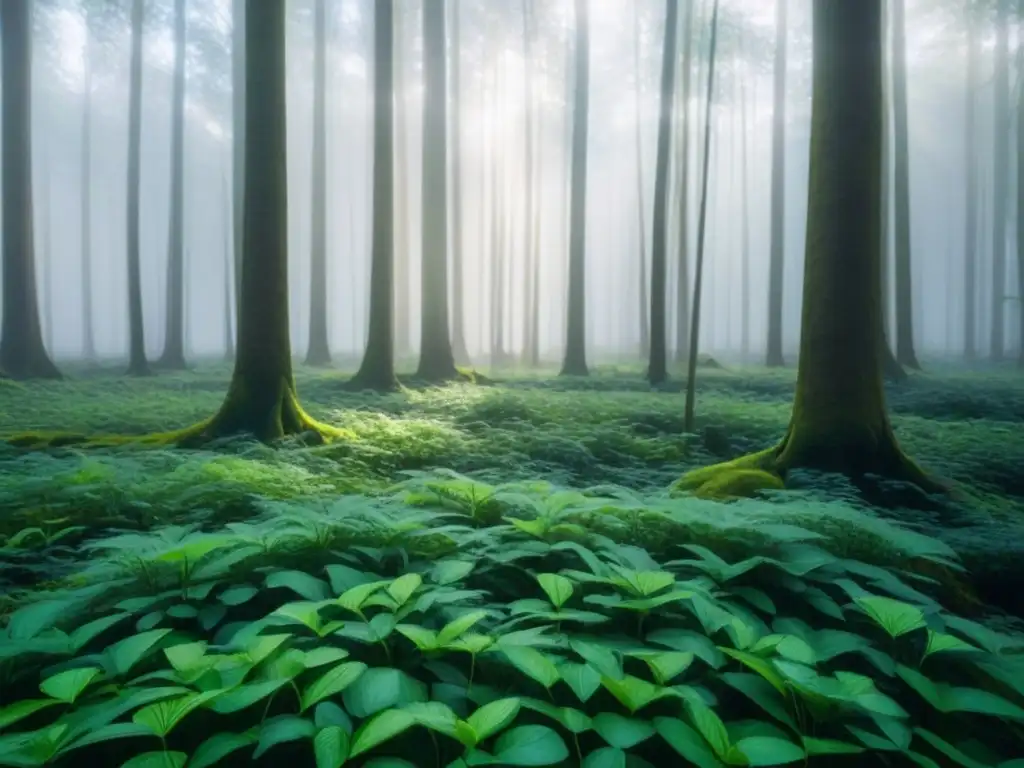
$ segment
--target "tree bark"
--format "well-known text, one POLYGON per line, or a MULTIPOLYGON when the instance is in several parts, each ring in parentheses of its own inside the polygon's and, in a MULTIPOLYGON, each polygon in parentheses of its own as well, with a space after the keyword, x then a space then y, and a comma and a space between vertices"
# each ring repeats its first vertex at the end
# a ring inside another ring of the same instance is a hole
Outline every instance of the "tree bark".
POLYGON ((461 50, 460 5, 454 3, 451 14, 451 56, 450 79, 452 124, 451 195, 453 239, 451 244, 452 256, 452 273, 451 339, 454 358, 459 363, 465 365, 470 363, 465 331, 465 282, 463 212, 463 117, 461 105, 461 50))
POLYGON ((675 320, 676 339, 674 363, 684 363, 688 358, 690 307, 689 253, 689 156, 691 79, 693 64, 693 19, 695 2, 685 2, 683 14, 681 72, 682 85, 680 102, 677 106, 679 125, 677 134, 679 167, 677 216, 678 214, 675 320))
POLYGON ((131 12, 131 41, 128 166, 127 195, 127 261, 128 283, 129 357, 128 373, 132 375, 148 375, 150 371, 145 348, 144 321, 142 307, 140 253, 140 198, 141 190, 140 177, 141 115, 143 44, 144 0, 133 0, 131 12))
POLYGON ((783 346, 783 309, 785 242, 785 180, 786 94, 787 42, 788 33, 787 8, 788 0, 777 0, 776 29, 776 48, 774 64, 774 74, 771 197, 771 232, 769 278, 767 352, 766 363, 769 367, 780 367, 784 365, 783 346))
POLYGON ((32 152, 32 5, 28 3, 0 3, 0 77, 2 81, 2 100, 0 104, 0 145, 3 151, 2 176, 2 246, 3 302, 0 332, 0 371, 14 379, 61 378, 60 373, 49 356, 43 342, 35 270, 32 170, 31 162, 32 152))
POLYGON ((524 344, 523 359, 531 366, 536 364, 538 354, 534 344, 536 337, 534 326, 537 320, 533 313, 534 299, 533 294, 539 287, 534 278, 540 256, 535 230, 539 223, 535 214, 535 133, 536 111, 534 84, 534 39, 536 28, 530 0, 523 0, 522 7, 524 53, 523 58, 524 94, 525 166, 524 195, 525 242, 523 311, 524 319, 524 344))
POLYGON ((311 246, 310 321, 306 364, 310 366, 325 366, 331 363, 327 313, 327 234, 326 211, 327 189, 326 106, 326 54, 327 0, 315 0, 314 31, 313 116, 311 215, 311 246))
MULTIPOLYGON (((366 348, 361 366, 349 384, 349 388, 392 391, 398 388, 394 365, 394 238, 395 156, 394 55, 394 0, 377 0, 374 6, 374 64, 373 199, 369 328, 366 348)), ((258 3, 263 0, 248 0, 258 3)))
POLYGON ((87 8, 86 10, 85 25, 86 40, 85 45, 83 67, 84 72, 82 125, 80 155, 81 159, 80 200, 80 237, 82 278, 81 283, 82 309, 82 342, 83 358, 89 362, 96 358, 93 316, 92 231, 92 162, 92 80, 93 36, 87 8))
MULTIPOLYGON (((1017 231, 1016 249, 1017 253, 1017 290, 1019 333, 1018 366, 1024 368, 1024 47, 1018 46, 1017 61, 1018 65, 1017 108, 1017 197, 1016 201, 1017 231)), ((1018 18, 1024 20, 1024 0, 1018 0, 1018 18)))
POLYGON ((164 350, 158 362, 158 367, 169 370, 181 370, 185 368, 184 310, 185 304, 184 283, 184 145, 185 71, 186 15, 185 0, 174 0, 174 34, 175 58, 172 93, 171 178, 165 321, 164 350))
POLYGON ((992 284, 990 341, 990 357, 995 363, 1003 360, 1005 341, 1005 313, 1007 242, 1006 236, 1010 154, 1009 143, 1010 110, 1009 105, 1009 64, 1008 41, 1009 33, 1008 12, 1009 0, 998 0, 997 8, 994 92, 994 185, 992 203, 993 207, 992 284))
MULTIPOLYGON (((977 138, 976 93, 979 86, 979 67, 980 43, 972 0, 966 0, 965 14, 966 18, 968 52, 967 56, 965 113, 966 117, 964 150, 967 173, 965 192, 965 227, 963 287, 964 295, 964 316, 963 320, 964 346, 963 353, 965 361, 972 362, 977 358, 977 284, 978 262, 977 258, 978 240, 978 161, 977 138)), ((1018 228, 1024 220, 1018 219, 1018 228)))
POLYGON ((234 292, 236 323, 236 337, 238 325, 237 317, 240 312, 241 280, 243 248, 243 203, 245 176, 245 79, 246 49, 245 18, 246 0, 232 0, 232 17, 233 21, 232 42, 232 110, 233 122, 232 153, 233 161, 232 196, 233 206, 234 292))
POLYGON ((569 273, 566 346, 561 375, 584 376, 589 374, 586 356, 586 199, 589 109, 589 58, 590 54, 588 0, 575 0, 575 81, 573 107, 573 128, 571 153, 569 273))
POLYGON ((666 296, 668 216, 667 194, 670 160, 669 156, 672 128, 674 77, 677 65, 676 54, 679 8, 678 0, 666 0, 666 15, 661 74, 659 116, 656 156, 656 170, 653 209, 654 220, 653 227, 650 294, 650 342, 648 372, 648 379, 651 385, 658 385, 667 381, 667 339, 666 296))
MULTIPOLYGON (((634 3, 633 13, 634 29, 634 64, 635 86, 634 90, 636 191, 637 199, 639 283, 639 328, 641 357, 646 352, 650 354, 650 320, 651 305, 648 300, 647 253, 646 235, 647 223, 644 195, 644 177, 642 131, 642 89, 641 58, 640 54, 641 46, 640 3, 634 3)), ((666 26, 665 39, 667 44, 670 34, 674 37, 675 33, 666 26)), ((661 98, 665 98, 663 92, 661 98)))
POLYGON ((393 9, 395 30, 394 37, 397 42, 393 50, 393 94, 390 98, 394 99, 394 132, 395 158, 393 162, 396 177, 394 183, 394 217, 393 221, 395 246, 393 250, 393 313, 394 352, 402 359, 411 352, 410 311, 410 240, 408 177, 408 135, 406 93, 405 60, 406 42, 404 15, 409 11, 405 3, 398 3, 393 9))
MULTIPOLYGON (((750 351, 750 317, 751 287, 750 260, 751 252, 749 214, 749 162, 748 158, 749 138, 748 99, 747 78, 743 77, 740 87, 741 111, 740 123, 741 145, 741 202, 740 213, 742 221, 741 226, 741 330, 740 337, 741 359, 743 363, 748 363, 750 351)), ((743 44, 744 54, 746 51, 745 38, 743 44)))

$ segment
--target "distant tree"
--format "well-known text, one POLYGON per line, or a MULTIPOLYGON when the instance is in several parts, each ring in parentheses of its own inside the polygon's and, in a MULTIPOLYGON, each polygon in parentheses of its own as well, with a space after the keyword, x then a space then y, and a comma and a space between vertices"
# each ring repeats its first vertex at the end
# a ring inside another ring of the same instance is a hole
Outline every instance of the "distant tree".
MULTIPOLYGON (((647 219, 644 195, 644 179, 642 125, 643 79, 641 65, 642 32, 640 16, 642 7, 640 3, 633 3, 634 83, 634 139, 635 157, 638 251, 636 257, 638 262, 639 292, 639 321, 640 351, 641 356, 650 354, 650 319, 651 305, 648 300, 647 251, 647 219)), ((665 35, 666 47, 670 36, 677 34, 666 25, 665 35)), ((661 98, 666 98, 663 91, 661 98)))
POLYGON ((788 0, 776 0, 776 47, 774 65, 772 154, 771 189, 771 229, 768 298, 767 366, 778 367, 784 365, 782 337, 783 319, 783 288, 785 248, 785 151, 787 40, 788 36, 787 9, 788 0))
POLYGON ((964 209, 965 213, 964 246, 964 303, 963 308, 964 358, 969 362, 976 360, 977 326, 978 195, 978 162, 976 100, 979 81, 980 40, 975 15, 972 11, 974 0, 965 0, 967 51, 965 106, 966 123, 964 137, 966 176, 964 209))
POLYGON ((1007 242, 1007 207, 1009 196, 1009 174, 1010 162, 1009 129, 1011 123, 1009 73, 1009 0, 997 0, 996 38, 995 55, 993 143, 994 151, 992 211, 992 288, 990 342, 990 358, 996 362, 1002 361, 1005 351, 1005 313, 1007 242))
POLYGON ((0 105, 0 146, 3 158, 0 180, 2 187, 2 319, 0 326, 0 371, 14 379, 61 378, 61 374, 46 351, 40 322, 35 267, 32 168, 32 4, 25 2, 0 2, 0 83, 2 90, 0 105))
POLYGON ((141 286, 140 241, 140 197, 141 193, 140 172, 142 76, 143 52, 144 0, 132 0, 131 13, 131 49, 129 95, 129 128, 127 190, 127 249, 129 336, 129 355, 128 374, 140 376, 147 375, 151 372, 146 356, 141 286))
MULTIPOLYGON (((1017 164, 1017 195, 1016 202, 1017 238, 1016 242, 1017 258, 1017 287, 1019 334, 1018 367, 1024 367, 1024 82, 1020 82, 1016 90, 1017 164)), ((1017 70, 1020 76, 1024 76, 1024 46, 1018 44, 1017 57, 1017 70)), ((1024 21, 1024 0, 1018 0, 1017 16, 1019 21, 1024 21)))
MULTIPOLYGON (((236 337, 238 321, 237 317, 240 312, 240 300, 243 245, 243 208, 245 161, 245 12, 247 0, 232 0, 232 34, 231 38, 232 52, 231 62, 232 148, 232 194, 234 269, 234 289, 236 324, 236 337)), ((228 350, 228 355, 233 356, 233 350, 228 350)))
POLYGON ((93 66, 95 42, 92 26, 92 15, 88 4, 84 4, 82 9, 85 29, 85 42, 83 54, 83 105, 80 156, 81 160, 80 201, 80 222, 82 321, 82 343, 83 357, 90 362, 96 357, 93 313, 92 214, 92 136, 93 66))
POLYGON ((470 362, 465 333, 465 246, 463 184, 463 158, 464 154, 461 73, 462 50, 460 17, 463 6, 456 3, 452 7, 450 28, 452 65, 450 69, 451 113, 452 126, 451 141, 451 160, 452 254, 452 306, 451 339, 455 361, 463 365, 470 362))
POLYGON ((690 143, 691 87, 694 54, 693 35, 695 2, 684 2, 680 67, 681 86, 680 97, 677 101, 677 120, 676 145, 678 176, 675 186, 677 203, 673 206, 677 212, 676 265, 675 329, 676 341, 674 352, 674 363, 684 363, 689 357, 690 317, 689 236, 690 228, 690 173, 689 150, 690 143))
POLYGON ((668 205, 669 157, 672 126, 674 83, 677 64, 676 55, 679 9, 678 0, 666 0, 666 17, 661 70, 659 118, 657 139, 651 263, 650 302, 650 343, 648 367, 648 380, 653 386, 663 383, 668 379, 667 362, 667 333, 666 300, 668 231, 668 205))
POLYGON ((570 190, 568 299, 565 355, 561 371, 561 375, 584 376, 589 374, 586 355, 586 213, 589 106, 589 60, 590 54, 588 0, 575 0, 575 82, 573 104, 573 127, 571 147, 571 175, 570 190))
POLYGON ((797 386, 789 430, 779 445, 756 454, 689 473, 678 482, 677 489, 695 489, 724 473, 758 469, 783 475, 792 468, 807 467, 839 471, 855 476, 870 472, 907 480, 932 490, 939 487, 899 449, 886 410, 880 345, 882 316, 880 294, 880 183, 882 124, 882 0, 816 0, 813 6, 813 90, 808 209, 801 340, 797 386))
POLYGON ((306 364, 312 366, 326 366, 332 361, 329 343, 327 301, 327 233, 326 210, 327 199, 326 98, 326 56, 327 0, 314 0, 313 115, 311 218, 310 326, 306 364))
POLYGON ((394 47, 392 73, 395 105, 393 114, 394 130, 393 140, 395 156, 393 163, 395 178, 393 183, 394 209, 393 228, 392 271, 393 346, 395 353, 402 359, 411 352, 410 311, 411 292, 410 255, 410 227, 408 184, 409 169, 408 154, 408 111, 405 69, 407 53, 410 46, 406 46, 406 15, 412 12, 408 3, 400 2, 393 7, 394 23, 393 36, 398 43, 394 47))
POLYGON ((533 311, 535 303, 534 293, 539 291, 539 281, 535 279, 539 270, 539 242, 538 233, 540 222, 537 212, 535 178, 537 139, 536 133, 537 113, 534 80, 537 29, 536 16, 531 0, 523 0, 522 5, 523 67, 524 97, 524 167, 523 199, 525 220, 523 274, 524 360, 528 366, 536 366, 539 360, 539 334, 536 327, 540 320, 533 311))
POLYGON ((394 340, 393 289, 395 226, 394 211, 395 128, 393 38, 393 18, 394 0, 376 0, 374 7, 374 91, 372 229, 370 292, 370 314, 367 344, 361 366, 349 384, 349 388, 388 391, 398 388, 394 365, 394 340))
POLYGON ((169 218, 164 350, 156 365, 165 370, 181 370, 186 367, 185 350, 185 319, 184 164, 185 67, 186 49, 186 0, 174 0, 174 64, 172 96, 170 213, 169 218))

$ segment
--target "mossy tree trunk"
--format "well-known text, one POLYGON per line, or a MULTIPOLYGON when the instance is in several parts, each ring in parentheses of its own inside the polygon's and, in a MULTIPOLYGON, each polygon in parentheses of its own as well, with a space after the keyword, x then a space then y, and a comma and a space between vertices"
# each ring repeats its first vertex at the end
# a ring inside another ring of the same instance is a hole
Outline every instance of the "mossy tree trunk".
POLYGON ((140 180, 141 116, 144 0, 133 0, 131 11, 131 51, 129 93, 129 131, 127 185, 127 249, 129 345, 129 358, 128 373, 132 375, 148 375, 150 371, 146 356, 141 287, 140 242, 140 201, 141 187, 140 180))
POLYGON ((325 366, 331 363, 327 313, 327 233, 326 214, 327 180, 326 119, 326 54, 327 0, 315 0, 314 27, 313 118, 311 216, 310 322, 308 347, 305 362, 311 366, 325 366))
POLYGON ((663 383, 668 379, 667 362, 667 330, 666 303, 668 219, 668 189, 670 162, 669 154, 672 129, 674 78, 677 65, 676 54, 679 8, 678 0, 666 0, 666 16, 660 87, 659 124, 657 138, 651 266, 650 301, 650 341, 648 371, 648 380, 653 386, 663 383))
POLYGON ((245 16, 246 0, 232 0, 232 173, 232 194, 234 273, 233 287, 236 320, 235 325, 237 337, 238 317, 240 311, 240 302, 243 244, 243 207, 245 163, 245 36, 245 16))
POLYGON ((86 35, 83 58, 83 107, 80 154, 81 162, 79 197, 80 209, 80 222, 82 321, 82 342, 83 358, 89 362, 96 358, 93 313, 92 213, 92 64, 94 43, 89 11, 87 6, 83 9, 86 35))
POLYGON ((369 329, 367 343, 361 367, 349 383, 349 388, 391 391, 398 387, 394 366, 393 284, 394 266, 394 181, 395 159, 393 65, 393 0, 377 0, 374 6, 374 98, 372 228, 369 329))
POLYGON ((450 338, 448 293, 447 116, 448 97, 446 55, 446 0, 425 0, 423 8, 424 68, 422 183, 422 251, 420 356, 417 377, 435 383, 458 377, 450 338))
POLYGON ((893 0, 892 35, 893 142, 894 180, 894 220, 895 246, 894 250, 896 305, 896 362, 911 369, 920 369, 914 346, 913 321, 913 305, 910 189, 909 176, 909 142, 908 138, 905 11, 904 0, 893 0))
POLYGON ((788 0, 776 0, 776 45, 774 68, 771 197, 771 233, 769 270, 768 323, 766 364, 770 367, 784 366, 783 345, 783 315, 785 236, 785 166, 787 42, 788 38, 787 8, 788 0))
MULTIPOLYGON (((650 354, 650 319, 651 305, 648 300, 647 251, 647 220, 645 204, 642 129, 642 110, 643 80, 641 66, 641 24, 640 20, 641 4, 633 3, 634 69, 635 84, 634 91, 634 137, 637 207, 638 262, 639 320, 640 355, 650 354)), ((666 26, 665 38, 667 46, 669 37, 675 34, 666 26)), ((664 99, 664 92, 660 98, 664 99)))
POLYGON ((44 345, 40 321, 35 269, 32 170, 31 160, 32 154, 32 3, 0 1, 0 77, 2 81, 2 101, 0 105, 0 140, 3 152, 2 175, 2 275, 3 291, 2 326, 0 330, 0 369, 13 379, 61 378, 44 345))
POLYGON ((977 324, 978 198, 978 166, 976 94, 979 87, 980 40, 972 0, 966 0, 965 9, 967 32, 966 98, 965 105, 965 162, 966 168, 965 205, 964 279, 963 354, 966 361, 973 362, 977 355, 977 324))
POLYGON ((464 365, 471 363, 465 335, 465 285, 463 211, 463 117, 461 105, 462 94, 461 83, 461 44, 460 15, 462 6, 456 3, 452 6, 450 31, 451 43, 451 58, 450 79, 452 134, 451 183, 452 228, 453 238, 451 245, 452 257, 452 272, 451 340, 455 361, 464 365))
POLYGON ((184 328, 185 295, 184 290, 184 126, 185 96, 186 14, 186 0, 174 0, 174 37, 175 55, 172 94, 171 166, 171 183, 166 292, 164 349, 158 363, 158 367, 169 370, 180 370, 186 368, 184 328))
POLYGON ((588 0, 575 0, 575 80, 573 104, 573 128, 571 150, 570 215, 567 327, 566 332, 566 346, 561 375, 584 376, 589 374, 586 355, 586 213, 589 106, 589 62, 590 54, 588 0))
POLYGON ((695 2, 685 2, 683 12, 681 71, 682 88, 677 106, 678 116, 678 128, 676 137, 678 163, 677 196, 678 204, 674 206, 678 215, 675 320, 676 342, 674 350, 674 362, 678 364, 687 361, 690 330, 689 220, 690 200, 689 180, 690 176, 689 148, 691 111, 690 106, 693 62, 693 19, 695 2))

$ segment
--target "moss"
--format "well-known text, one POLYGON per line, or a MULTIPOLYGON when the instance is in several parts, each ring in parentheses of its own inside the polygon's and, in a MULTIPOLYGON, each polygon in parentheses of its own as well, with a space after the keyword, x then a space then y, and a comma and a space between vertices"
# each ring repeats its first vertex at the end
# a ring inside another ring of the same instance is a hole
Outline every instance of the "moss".
POLYGON ((693 490, 693 495, 701 498, 721 501, 753 497, 759 492, 765 490, 780 490, 784 488, 783 480, 774 473, 759 469, 734 468, 730 470, 717 472, 693 490))

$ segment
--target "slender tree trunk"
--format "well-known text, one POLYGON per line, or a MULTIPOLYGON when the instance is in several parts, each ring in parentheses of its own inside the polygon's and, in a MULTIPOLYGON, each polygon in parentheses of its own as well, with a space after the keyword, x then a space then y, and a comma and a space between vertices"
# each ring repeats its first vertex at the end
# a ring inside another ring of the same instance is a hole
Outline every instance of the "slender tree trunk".
POLYGON ((222 198, 224 279, 223 290, 224 312, 224 336, 225 360, 234 359, 234 343, 232 301, 231 291, 232 281, 232 262, 231 213, 232 207, 230 189, 227 173, 222 177, 222 198))
MULTIPOLYGON (((749 128, 747 78, 743 77, 740 84, 741 114, 741 204, 740 209, 741 221, 741 330, 740 337, 741 359, 744 363, 748 363, 750 351, 750 317, 751 287, 750 260, 751 254, 749 212, 749 175, 748 170, 749 128)), ((745 37, 742 51, 746 52, 745 37)))
POLYGON ((534 230, 538 223, 534 214, 535 202, 535 134, 536 112, 534 81, 534 39, 536 31, 530 0, 523 0, 522 7, 524 52, 523 61, 525 112, 524 118, 525 146, 524 218, 525 222, 524 298, 523 307, 525 324, 524 333, 524 351, 523 358, 530 366, 537 357, 537 352, 532 346, 536 336, 533 326, 537 320, 532 311, 534 303, 533 293, 538 287, 534 280, 537 261, 540 257, 534 230))
MULTIPOLYGON (((377 0, 374 6, 374 61, 373 210, 371 258, 369 329, 366 348, 361 366, 349 384, 350 388, 388 391, 398 388, 394 365, 394 288, 395 176, 395 132, 393 0, 377 0)), ((248 0, 258 3, 263 0, 248 0)))
MULTIPOLYGON (((972 363, 977 358, 977 284, 978 262, 977 256, 978 242, 978 168, 976 95, 979 85, 979 66, 980 44, 973 6, 973 0, 966 0, 965 14, 967 25, 967 42, 968 48, 966 78, 965 127, 965 161, 967 172, 964 207, 965 216, 964 270, 963 279, 964 301, 964 359, 972 363)), ((1018 228, 1024 220, 1018 219, 1018 228)))
POLYGON ((311 237, 312 242, 311 257, 310 314, 309 341, 305 363, 311 366, 325 366, 331 363, 327 314, 327 225, 326 219, 327 187, 326 49, 327 11, 328 0, 315 0, 314 36, 313 111, 311 237))
POLYGON ((575 0, 575 81, 573 105, 573 123, 570 198, 570 223, 568 306, 565 355, 561 375, 584 376, 589 374, 586 355, 586 201, 589 107, 589 60, 590 54, 588 0, 575 0))
POLYGON ((994 163, 992 277, 992 290, 990 344, 990 357, 996 362, 1003 360, 1005 343, 1006 246, 1007 212, 1010 156, 1009 141, 1010 112, 1009 103, 1009 56, 1008 49, 1009 27, 1008 18, 1009 0, 998 0, 997 8, 994 93, 994 163))
POLYGON ((679 162, 678 197, 677 216, 678 214, 675 320, 676 339, 674 360, 677 364, 685 362, 688 358, 690 306, 689 253, 689 155, 691 80, 693 65, 693 19, 695 2, 685 2, 683 12, 681 73, 682 82, 680 103, 678 107, 679 125, 677 136, 679 162))
POLYGON ((393 271, 394 351, 397 356, 404 359, 411 351, 410 314, 411 289, 410 284, 410 221, 408 157, 408 132, 405 66, 406 37, 405 30, 405 14, 410 12, 404 3, 398 3, 394 8, 395 37, 393 73, 394 87, 395 174, 394 227, 393 271))
POLYGON ((450 339, 448 289, 447 120, 448 93, 446 63, 446 0, 425 0, 423 8, 424 65, 422 203, 422 253, 420 357, 417 378, 435 382, 454 379, 458 376, 450 339))
POLYGON ((86 35, 83 68, 83 108, 80 155, 81 159, 80 202, 81 229, 80 236, 82 280, 81 285, 82 307, 82 344, 83 358, 88 361, 94 360, 96 356, 93 316, 92 266, 92 175, 91 171, 92 149, 92 67, 93 49, 92 32, 87 13, 85 29, 86 35))
MULTIPOLYGON (((1024 367, 1024 48, 1018 44, 1017 62, 1018 80, 1016 97, 1017 101, 1017 191, 1016 207, 1017 223, 1016 243, 1017 255, 1017 289, 1019 330, 1018 349, 1018 367, 1024 367)), ((1024 0, 1018 0, 1018 18, 1024 21, 1024 0)))
POLYGON ((786 130, 786 81, 788 28, 787 15, 788 0, 777 0, 776 29, 776 48, 774 66, 774 74, 771 197, 771 232, 769 280, 767 354, 766 362, 769 367, 784 366, 783 347, 783 315, 785 236, 785 152, 786 130))
POLYGON ((184 151, 185 64, 186 18, 185 0, 174 0, 174 33, 175 55, 172 95, 171 181, 165 317, 165 333, 163 354, 158 362, 159 367, 171 370, 180 370, 186 368, 184 329, 184 151))
MULTIPOLYGON (((242 261, 243 255, 243 208, 245 161, 245 116, 246 84, 245 79, 246 49, 245 18, 246 0, 232 0, 232 17, 233 21, 232 42, 232 126, 233 177, 232 181, 233 201, 234 292, 236 317, 240 313, 242 261)), ((238 323, 236 318, 236 335, 238 323)))
POLYGON ((451 64, 450 69, 452 134, 451 165, 452 250, 452 278, 451 339, 454 359, 459 363, 467 366, 470 362, 465 333, 465 276, 464 253, 465 239, 463 217, 462 169, 463 165, 463 117, 461 105, 461 50, 460 5, 456 3, 451 10, 451 64))
MULTIPOLYGON (((642 131, 642 97, 641 46, 640 3, 633 3, 634 40, 635 108, 635 152, 638 236, 639 290, 639 309, 640 355, 649 354, 650 338, 650 306, 647 293, 647 254, 646 239, 647 221, 644 196, 644 177, 642 131)), ((666 42, 671 34, 666 26, 666 42)), ((671 36, 676 35, 673 29, 671 36)))
MULTIPOLYGON (((38 256, 42 269, 42 278, 40 292, 42 305, 41 320, 44 333, 44 345, 51 359, 55 357, 54 342, 55 334, 53 265, 54 251, 52 243, 52 197, 51 192, 52 178, 52 160, 49 134, 45 130, 39 138, 43 145, 43 155, 40 191, 39 195, 41 208, 39 218, 40 246, 38 250, 38 256)), ((44 125, 53 119, 42 110, 44 125)))
POLYGON ((659 119, 654 199, 654 214, 652 250, 650 321, 650 342, 648 372, 648 380, 653 386, 663 383, 668 379, 667 362, 667 338, 666 298, 668 215, 667 195, 670 160, 669 156, 672 128, 674 77, 677 66, 676 54, 679 8, 678 0, 666 0, 666 16, 661 73, 659 119))

